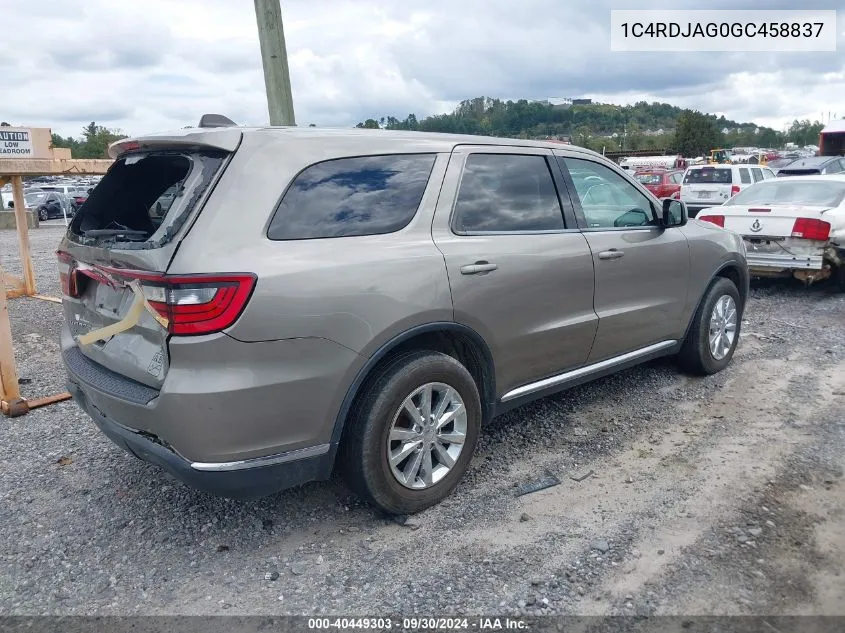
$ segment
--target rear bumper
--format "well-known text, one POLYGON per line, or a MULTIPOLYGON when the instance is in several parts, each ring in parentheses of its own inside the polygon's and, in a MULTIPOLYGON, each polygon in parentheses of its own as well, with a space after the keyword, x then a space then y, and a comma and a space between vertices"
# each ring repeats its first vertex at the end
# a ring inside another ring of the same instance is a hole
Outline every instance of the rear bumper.
POLYGON ((266 457, 235 462, 209 463, 192 462, 184 458, 158 438, 150 434, 132 430, 111 419, 91 403, 82 387, 74 381, 72 374, 68 388, 74 399, 108 438, 125 451, 147 462, 157 465, 190 486, 216 495, 244 500, 260 498, 282 490, 312 481, 327 479, 331 475, 336 447, 327 444, 266 457))
POLYGON ((332 441, 337 413, 347 389, 362 362, 356 353, 325 339, 298 339, 249 344, 221 335, 173 340, 169 346, 171 366, 160 391, 110 370, 82 353, 64 326, 62 340, 62 354, 69 381, 68 391, 108 437, 132 454, 162 467, 189 485, 220 495, 241 498, 259 497, 309 481, 327 479, 331 474, 337 440, 332 441))
POLYGON ((787 253, 775 254, 761 254, 748 252, 746 256, 749 270, 753 272, 756 270, 768 271, 779 270, 823 270, 823 258, 821 254, 810 256, 795 256, 787 253))

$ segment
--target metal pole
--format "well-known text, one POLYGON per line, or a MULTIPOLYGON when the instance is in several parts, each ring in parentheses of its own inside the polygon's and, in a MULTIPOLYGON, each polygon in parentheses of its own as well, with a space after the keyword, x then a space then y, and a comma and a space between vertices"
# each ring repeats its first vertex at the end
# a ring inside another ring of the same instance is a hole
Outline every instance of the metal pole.
POLYGON ((254 0, 267 97, 271 125, 295 125, 295 121, 285 40, 283 29, 280 0, 254 0))

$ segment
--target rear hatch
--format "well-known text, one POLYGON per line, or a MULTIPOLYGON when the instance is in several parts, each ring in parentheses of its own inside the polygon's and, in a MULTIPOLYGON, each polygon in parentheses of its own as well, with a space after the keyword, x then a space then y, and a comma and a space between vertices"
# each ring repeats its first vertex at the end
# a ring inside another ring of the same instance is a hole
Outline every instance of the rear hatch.
POLYGON ((706 166, 705 167, 689 169, 685 174, 681 188, 681 199, 688 204, 706 206, 719 205, 730 198, 732 194, 732 177, 733 171, 730 167, 706 166))
MULTIPOLYGON (((228 130, 224 132, 186 133, 182 136, 154 137, 120 143, 116 161, 89 196, 70 225, 58 251, 65 317, 79 351, 91 360, 115 372, 156 389, 160 388, 168 372, 167 338, 183 315, 174 319, 170 303, 180 301, 199 318, 220 316, 220 305, 214 305, 209 313, 208 295, 219 297, 221 285, 231 289, 222 293, 230 296, 238 283, 217 277, 201 280, 168 278, 165 273, 176 251, 240 141, 241 131, 228 130), (78 338, 116 323, 123 330, 83 344, 78 338), (139 315, 136 301, 144 306, 139 315)), ((192 333, 190 324, 180 333, 192 333)))

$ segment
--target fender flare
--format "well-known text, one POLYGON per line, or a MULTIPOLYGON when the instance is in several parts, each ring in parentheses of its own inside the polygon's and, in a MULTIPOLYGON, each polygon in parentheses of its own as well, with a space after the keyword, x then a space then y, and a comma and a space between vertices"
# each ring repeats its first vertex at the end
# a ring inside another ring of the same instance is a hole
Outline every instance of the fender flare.
POLYGON ((685 329, 684 334, 679 343, 679 349, 687 338, 690 329, 697 313, 709 288, 711 287, 715 280, 721 277, 720 273, 727 268, 736 268, 740 270, 740 275, 744 280, 744 287, 737 288, 743 300, 743 304, 740 309, 739 316, 740 322, 743 316, 749 293, 749 283, 750 277, 748 273, 747 265, 744 266, 739 262, 735 260, 729 260, 721 264, 712 274, 698 299, 694 308, 691 313, 688 323, 685 329))
POLYGON ((466 335, 473 340, 483 357, 486 368, 484 384, 480 386, 483 421, 488 421, 493 415, 495 408, 495 376, 493 358, 489 346, 482 336, 471 327, 456 322, 444 321, 419 325, 404 331, 390 339, 377 349, 358 372, 343 400, 337 414, 331 439, 333 445, 339 444, 348 414, 354 400, 373 368, 400 344, 418 335, 433 332, 451 332, 466 335))

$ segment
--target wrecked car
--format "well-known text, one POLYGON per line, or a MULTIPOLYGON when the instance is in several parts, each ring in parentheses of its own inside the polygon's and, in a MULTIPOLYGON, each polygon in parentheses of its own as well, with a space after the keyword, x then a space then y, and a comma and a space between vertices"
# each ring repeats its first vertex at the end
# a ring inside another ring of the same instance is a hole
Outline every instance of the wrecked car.
POLYGON ((537 141, 384 131, 293 128, 242 128, 226 125, 118 141, 110 150, 116 160, 70 225, 58 249, 65 319, 61 342, 70 393, 106 435, 129 453, 162 467, 192 486, 225 496, 250 499, 310 481, 328 479, 335 467, 354 491, 388 514, 411 514, 438 502, 453 490, 469 467, 483 421, 527 402, 660 356, 674 356, 685 371, 706 376, 728 367, 738 342, 748 285, 744 245, 738 235, 688 218, 683 201, 657 198, 612 162, 589 150, 537 141))
POLYGON ((794 277, 808 284, 831 277, 845 291, 845 175, 816 175, 763 181, 741 192, 720 206, 711 209, 698 219, 711 222, 741 235, 746 244, 748 266, 753 277, 794 277))

